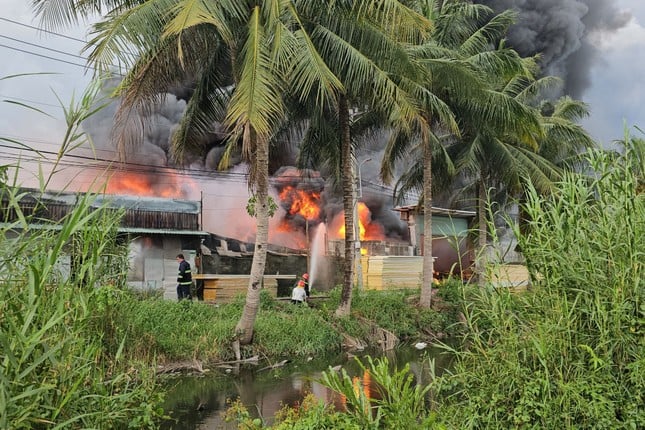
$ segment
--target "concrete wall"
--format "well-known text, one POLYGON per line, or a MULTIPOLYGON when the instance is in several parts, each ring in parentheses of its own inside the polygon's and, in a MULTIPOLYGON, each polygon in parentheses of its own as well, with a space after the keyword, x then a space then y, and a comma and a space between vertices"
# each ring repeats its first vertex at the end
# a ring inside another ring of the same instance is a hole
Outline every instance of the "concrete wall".
POLYGON ((130 266, 128 274, 128 286, 145 291, 153 291, 162 290, 164 298, 171 299, 177 299, 176 284, 178 269, 178 264, 175 256, 181 252, 194 269, 195 249, 181 249, 186 247, 186 242, 193 241, 184 239, 180 236, 169 236, 145 237, 137 238, 132 241, 130 247, 130 266))

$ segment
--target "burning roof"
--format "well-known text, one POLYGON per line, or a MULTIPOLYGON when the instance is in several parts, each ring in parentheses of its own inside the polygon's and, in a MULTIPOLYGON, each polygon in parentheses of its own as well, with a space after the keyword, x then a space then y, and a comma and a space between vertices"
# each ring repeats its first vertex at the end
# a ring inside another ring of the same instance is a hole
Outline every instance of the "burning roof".
MULTIPOLYGON (((111 195, 96 195, 91 204, 91 208, 125 209, 121 223, 121 232, 140 233, 144 232, 170 234, 208 234, 200 230, 199 219, 201 212, 201 202, 194 201, 135 196, 111 195)), ((19 204, 23 213, 27 216, 33 215, 44 224, 46 220, 55 222, 61 220, 71 212, 82 193, 54 192, 42 193, 38 190, 25 189, 19 204)), ((10 212, 7 221, 13 221, 10 212)), ((3 202, 1 207, 5 208, 7 204, 3 202)))

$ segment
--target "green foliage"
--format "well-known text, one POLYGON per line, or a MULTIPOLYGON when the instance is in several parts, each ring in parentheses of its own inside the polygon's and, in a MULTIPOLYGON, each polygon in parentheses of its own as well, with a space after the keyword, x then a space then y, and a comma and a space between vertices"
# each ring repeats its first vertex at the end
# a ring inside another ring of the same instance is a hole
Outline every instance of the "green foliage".
MULTIPOLYGON (((261 311, 256 321, 253 344, 242 347, 243 356, 257 355, 271 359, 316 356, 340 351, 343 333, 362 340, 369 340, 372 323, 392 331, 403 340, 414 339, 436 332, 450 333, 455 322, 451 312, 419 309, 409 304, 409 300, 415 295, 416 291, 401 291, 393 292, 371 291, 357 294, 358 298, 351 317, 339 319, 333 315, 334 301, 340 290, 333 290, 330 304, 322 303, 319 307, 295 306, 290 303, 275 300, 268 292, 262 291, 260 298, 261 311)), ((154 357, 163 361, 185 360, 194 358, 205 361, 218 361, 234 359, 231 334, 244 306, 244 298, 240 297, 231 303, 214 306, 202 303, 185 301, 179 302, 164 300, 160 298, 142 298, 136 294, 112 288, 101 288, 101 294, 104 311, 111 316, 104 330, 113 334, 110 338, 119 339, 126 335, 128 340, 124 347, 123 353, 131 357, 154 357)), ((113 341, 109 346, 112 351, 121 346, 113 341)))
POLYGON ((274 426, 265 426, 261 419, 253 417, 245 406, 238 400, 231 402, 224 415, 224 421, 229 422, 236 422, 238 429, 249 430, 269 429, 280 430, 307 430, 311 429, 330 430, 359 430, 363 429, 349 415, 335 411, 332 406, 326 404, 310 393, 300 403, 293 407, 285 406, 276 413, 274 426))
POLYGON ((333 405, 328 404, 311 394, 305 397, 302 402, 292 407, 286 405, 275 416, 275 425, 265 426, 261 419, 253 417, 239 400, 231 403, 225 414, 225 421, 236 422, 239 429, 251 430, 264 428, 277 430, 296 429, 300 430, 313 429, 355 430, 384 429, 394 430, 403 429, 440 429, 445 428, 437 423, 435 414, 428 410, 428 394, 430 387, 417 384, 408 365, 400 370, 391 367, 386 357, 375 361, 368 357, 367 366, 357 359, 356 362, 363 371, 364 378, 369 377, 375 390, 368 396, 359 380, 351 377, 343 368, 340 374, 331 369, 322 374, 320 383, 333 391, 336 396, 343 399, 343 410, 335 410, 333 405))
MULTIPOLYGON (((123 341, 114 330, 110 320, 115 302, 113 293, 94 288, 103 284, 120 285, 123 263, 127 258, 126 248, 117 242, 116 229, 120 220, 120 214, 95 206, 93 194, 78 196, 74 209, 58 222, 51 222, 37 217, 38 212, 47 211, 47 200, 21 191, 15 181, 22 166, 14 165, 16 172, 12 182, 8 181, 6 166, 0 167, 0 193, 3 225, 0 229, 0 428, 22 429, 41 428, 152 428, 163 412, 159 407, 161 396, 157 390, 155 377, 148 366, 124 362, 121 353, 123 341), (31 213, 24 213, 21 208, 24 201, 34 208, 31 213), (105 346, 111 343, 119 345, 111 350, 105 346), (42 228, 30 228, 36 223, 42 228)), ((68 108, 63 107, 67 130, 49 177, 40 176, 40 193, 45 192, 64 155, 87 141, 79 125, 94 112, 93 101, 99 86, 88 88, 77 107, 73 99, 68 108)), ((12 139, 13 144, 26 146, 12 139)))
MULTIPOLYGON (((113 224, 118 223, 118 215, 110 215, 91 207, 92 200, 89 195, 78 202, 74 210, 52 229, 30 230, 25 228, 31 219, 21 213, 24 220, 23 228, 3 228, 0 241, 0 264, 3 274, 0 282, 0 427, 13 429, 41 427, 64 428, 119 428, 136 424, 137 428, 154 427, 153 422, 163 413, 158 407, 161 398, 156 392, 154 375, 145 367, 131 363, 127 371, 117 348, 112 355, 104 348, 102 340, 104 335, 102 320, 109 317, 114 301, 111 295, 90 287, 107 278, 111 266, 108 258, 99 258, 101 254, 118 255, 122 248, 115 247, 113 224), (68 276, 61 264, 70 249, 77 258, 76 272, 68 276), (78 249, 73 245, 79 236, 85 243, 78 249)), ((23 196, 14 189, 5 188, 2 193, 5 203, 19 210, 18 203, 23 196)))
MULTIPOLYGON (((256 213, 257 195, 253 195, 247 200, 246 211, 250 216, 255 217, 256 213)), ((272 217, 278 209, 278 206, 273 197, 269 196, 267 199, 268 206, 268 213, 269 217, 272 217)))
POLYGON ((359 430, 362 428, 350 416, 341 412, 335 411, 331 405, 327 405, 321 400, 310 394, 305 397, 300 404, 295 407, 285 407, 276 414, 276 423, 272 428, 276 430, 305 430, 314 428, 324 430, 359 430))
POLYGON ((256 323, 254 341, 256 348, 263 355, 294 357, 303 357, 313 355, 318 355, 339 350, 342 340, 340 333, 316 310, 306 306, 297 306, 289 303, 287 308, 281 311, 266 310, 259 314, 256 323))
MULTIPOLYGON (((418 295, 418 290, 405 290, 379 291, 360 291, 355 294, 352 303, 352 314, 351 319, 367 319, 392 332, 402 340, 413 339, 441 332, 445 333, 449 331, 449 327, 456 319, 450 319, 453 314, 433 309, 425 309, 414 305, 414 301, 418 295)), ((352 322, 348 321, 350 328, 352 322)), ((448 300, 444 304, 449 305, 448 300)))
POLYGON ((645 352, 645 318, 643 268, 645 244, 645 202, 642 190, 644 141, 640 139, 626 139, 624 153, 620 155, 598 152, 589 154, 589 161, 594 170, 592 177, 569 175, 560 183, 552 196, 543 197, 534 189, 528 189, 525 210, 529 223, 526 230, 516 231, 533 280, 533 287, 528 292, 516 295, 495 289, 482 289, 465 310, 469 332, 465 338, 470 348, 457 354, 457 361, 452 375, 439 378, 434 385, 437 394, 446 397, 438 413, 452 428, 591 428, 598 429, 641 428, 645 426, 643 359, 645 352))
POLYGON ((263 429, 262 420, 252 417, 248 410, 239 399, 230 402, 226 411, 223 416, 225 422, 236 422, 239 430, 252 430, 263 429))
POLYGON ((427 407, 427 394, 431 387, 416 384, 408 364, 402 369, 391 369, 387 358, 382 358, 375 361, 368 357, 368 366, 356 360, 376 388, 376 392, 368 396, 366 392, 350 377, 343 368, 340 373, 331 370, 324 372, 320 382, 345 399, 346 412, 361 429, 391 429, 414 428, 424 429, 441 428, 435 424, 435 417, 427 407))

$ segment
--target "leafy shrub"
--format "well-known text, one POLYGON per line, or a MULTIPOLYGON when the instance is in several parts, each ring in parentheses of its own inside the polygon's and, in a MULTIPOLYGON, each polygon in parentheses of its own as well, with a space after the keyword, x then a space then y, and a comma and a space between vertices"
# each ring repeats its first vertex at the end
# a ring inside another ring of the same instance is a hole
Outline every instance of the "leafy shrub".
POLYGON ((590 178, 568 174, 552 196, 542 196, 532 189, 528 189, 525 210, 529 220, 526 230, 516 231, 534 283, 528 292, 516 295, 493 289, 482 289, 466 309, 468 330, 466 337, 469 348, 458 353, 453 375, 440 377, 434 385, 437 394, 445 397, 438 413, 451 428, 593 428, 598 429, 641 428, 645 426, 643 359, 645 351, 645 321, 643 261, 645 246, 645 201, 642 188, 645 153, 645 143, 639 139, 627 140, 624 154, 592 153, 589 159, 595 175, 590 178))
MULTIPOLYGON (((141 428, 154 427, 154 422, 162 413, 158 406, 162 398, 156 391, 155 379, 146 366, 123 362, 118 346, 111 354, 105 347, 103 328, 113 326, 104 322, 112 297, 92 287, 111 277, 113 258, 119 259, 122 248, 115 246, 114 226, 118 224, 118 216, 91 209, 91 196, 87 195, 77 203, 75 209, 54 228, 30 231, 27 227, 31 220, 22 213, 22 222, 0 232, 0 266, 4 275, 0 278, 0 399, 0 428, 22 429, 43 427, 74 428, 122 428, 131 424, 141 428), (77 259, 74 273, 68 276, 60 269, 60 261, 67 252, 72 252, 77 259)), ((5 203, 19 210, 18 202, 23 197, 14 189, 0 188, 5 203)), ((120 345, 123 339, 114 338, 114 343, 120 345)))

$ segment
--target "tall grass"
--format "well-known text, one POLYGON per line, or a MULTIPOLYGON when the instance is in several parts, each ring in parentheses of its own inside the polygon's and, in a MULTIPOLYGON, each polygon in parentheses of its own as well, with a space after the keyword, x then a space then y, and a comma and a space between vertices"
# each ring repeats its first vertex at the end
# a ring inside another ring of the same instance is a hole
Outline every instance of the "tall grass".
MULTIPOLYGON (((156 391, 154 377, 143 367, 123 362, 120 351, 124 338, 106 342, 104 330, 106 316, 101 286, 108 283, 118 283, 124 260, 127 256, 126 249, 117 243, 116 230, 121 215, 92 205, 93 197, 89 194, 79 198, 75 208, 59 222, 50 222, 22 212, 20 202, 27 196, 13 183, 9 184, 5 165, 0 187, 3 214, 0 229, 0 428, 13 429, 49 428, 56 429, 81 428, 146 428, 155 426, 155 421, 162 412, 157 406, 161 400, 156 391), (71 271, 62 263, 67 260, 71 262, 71 271)), ((77 127, 90 111, 91 97, 87 97, 80 108, 66 111, 69 127, 61 154, 80 139, 77 127)), ((35 206, 45 209, 44 202, 37 200, 35 206)), ((49 178, 40 177, 43 186, 49 183, 49 178)))
MULTIPOLYGON (((420 309, 408 303, 419 291, 369 291, 356 293, 351 317, 339 320, 334 316, 335 304, 339 299, 340 289, 332 291, 330 301, 317 303, 315 307, 295 306, 290 303, 276 300, 265 291, 261 293, 261 312, 256 320, 254 342, 242 349, 243 357, 257 356, 274 360, 282 358, 301 359, 335 353, 341 350, 345 333, 375 347, 379 346, 370 330, 376 325, 390 330, 403 342, 425 339, 438 333, 453 333, 457 319, 455 309, 459 308, 462 298, 455 295, 456 284, 448 282, 440 288, 445 311, 420 309)), ((196 359, 207 363, 235 359, 231 333, 242 311, 243 297, 232 302, 215 306, 196 302, 179 302, 153 298, 142 299, 130 293, 115 289, 103 289, 102 306, 111 317, 102 321, 111 324, 103 330, 114 334, 109 339, 119 339, 125 335, 128 339, 122 351, 130 358, 155 359, 161 362, 170 362, 196 359)), ((109 348, 116 350, 119 345, 112 343, 109 348)))
MULTIPOLYGON (((129 340, 124 350, 130 357, 144 357, 147 353, 164 362, 169 362, 196 359, 205 362, 235 360, 232 332, 242 310, 243 299, 217 306, 195 302, 178 302, 159 299, 140 300, 129 294, 120 294, 113 321, 117 330, 127 333, 129 340)), ((262 312, 256 321, 253 344, 243 347, 242 354, 245 358, 256 356, 272 359, 283 358, 304 358, 338 351, 341 347, 342 337, 321 312, 306 306, 295 306, 290 303, 281 303, 271 298, 267 291, 261 293, 262 312)))
POLYGON ((643 268, 645 257, 645 206, 643 182, 645 143, 642 139, 626 138, 623 154, 595 152, 588 156, 593 170, 592 177, 570 174, 558 186, 554 195, 543 197, 533 189, 528 189, 525 210, 529 220, 526 230, 516 232, 533 280, 533 287, 527 292, 516 296, 495 288, 484 289, 465 311, 469 330, 466 350, 457 353, 458 358, 453 374, 438 379, 434 388, 445 399, 438 413, 451 428, 592 428, 596 429, 645 428, 645 314, 643 268))
MULTIPOLYGON (((110 260, 103 256, 116 254, 114 227, 118 221, 118 216, 109 216, 100 210, 92 210, 90 196, 79 201, 75 209, 61 222, 39 230, 30 230, 32 219, 25 217, 23 221, 2 228, 0 239, 0 370, 0 428, 86 428, 116 428, 142 419, 151 426, 158 412, 155 405, 160 400, 154 396, 154 379, 142 374, 127 374, 118 349, 111 351, 105 348, 101 321, 105 318, 97 298, 101 290, 97 287, 111 279, 110 260), (61 269, 60 261, 72 252, 78 259, 75 277, 61 269), (75 246, 80 239, 84 244, 80 247, 75 246)), ((5 201, 16 202, 20 196, 5 188, 1 194, 5 201)))

